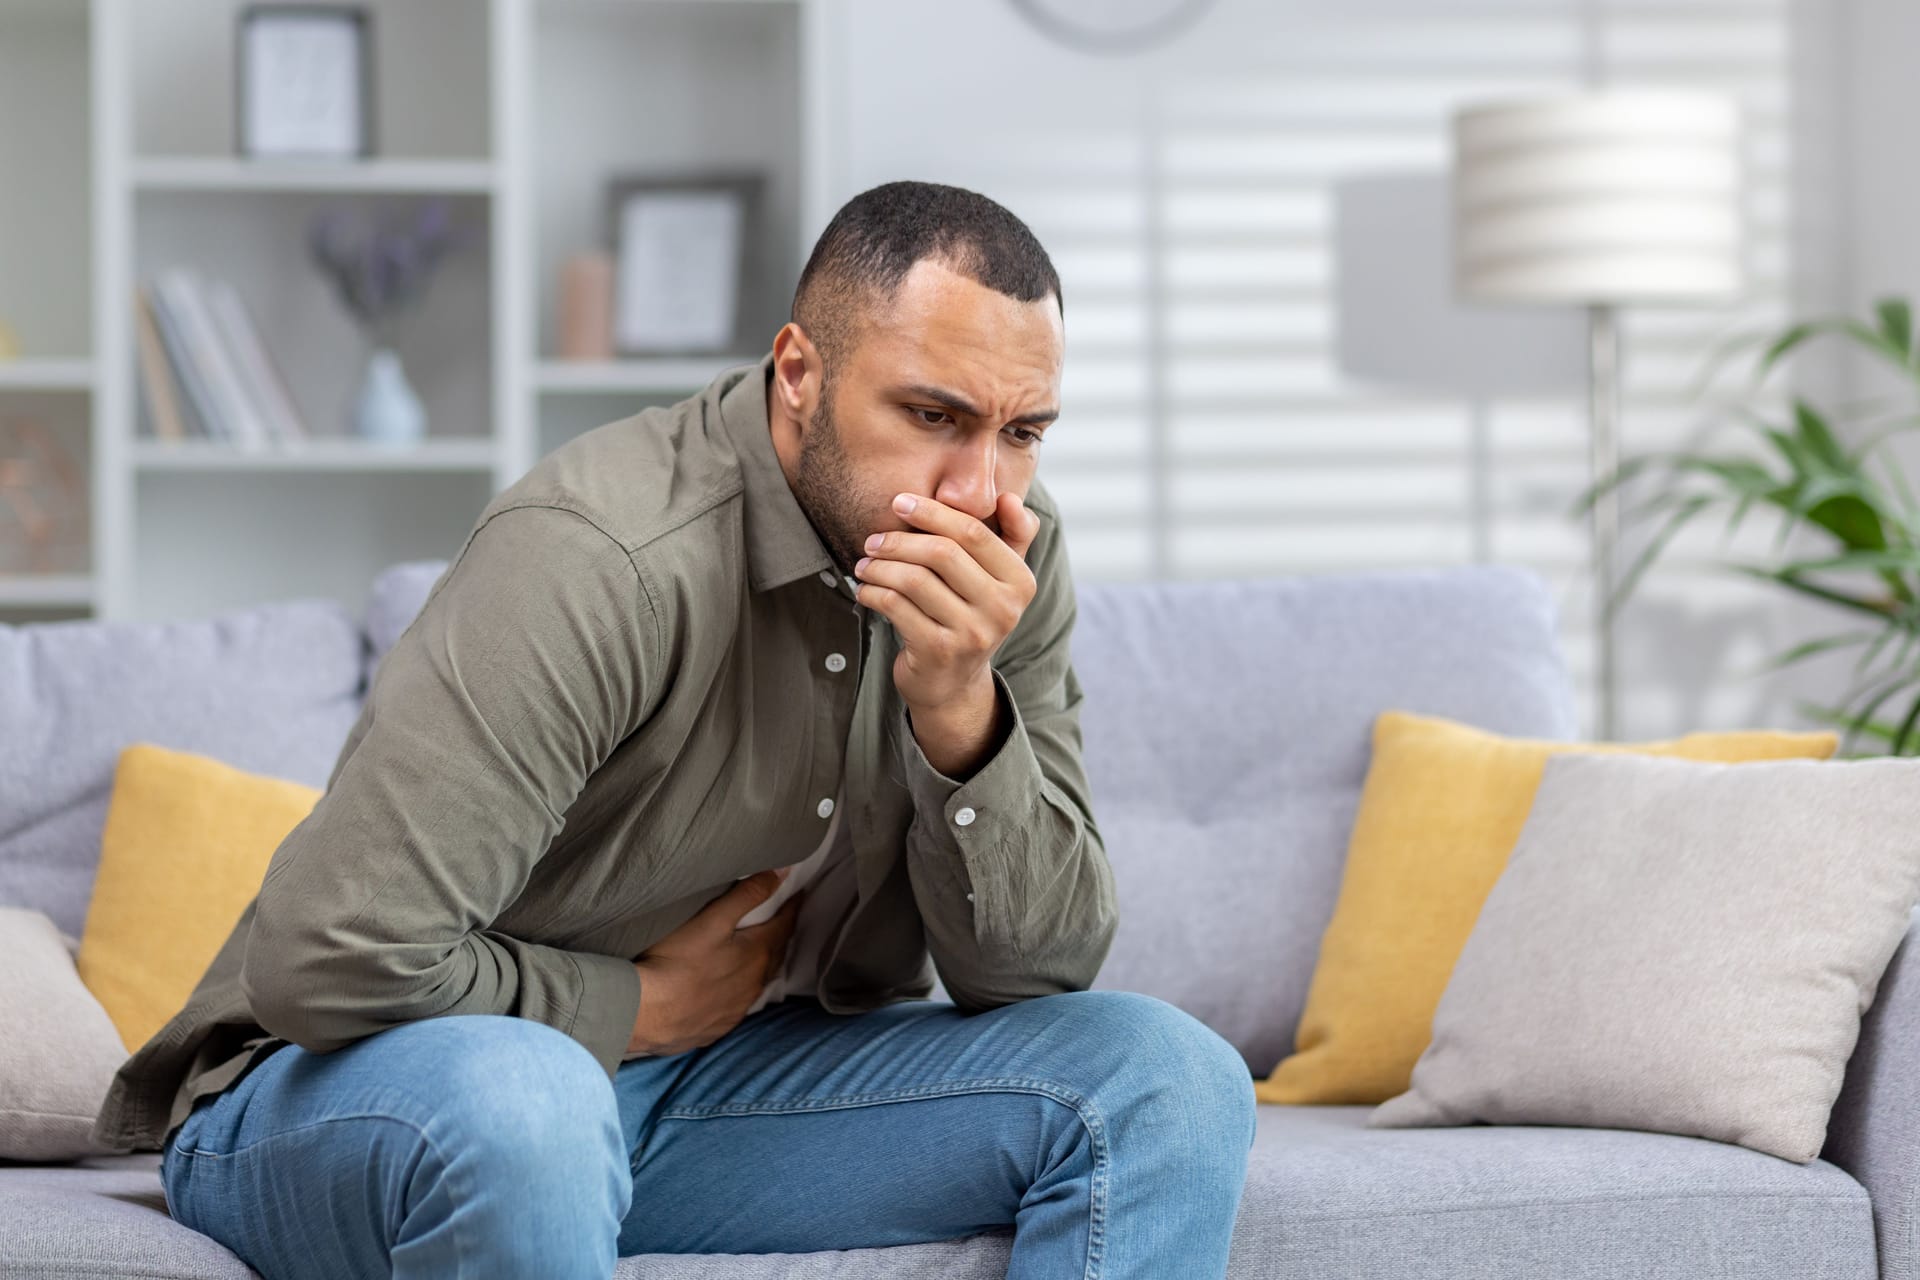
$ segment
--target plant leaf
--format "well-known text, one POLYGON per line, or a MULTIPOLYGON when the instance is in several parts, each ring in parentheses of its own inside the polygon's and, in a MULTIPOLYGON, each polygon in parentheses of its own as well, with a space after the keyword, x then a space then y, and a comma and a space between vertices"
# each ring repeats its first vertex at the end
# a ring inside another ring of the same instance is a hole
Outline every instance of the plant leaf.
POLYGON ((1896 568, 1920 572, 1920 547, 1899 547, 1901 548, 1857 550, 1822 559, 1797 561, 1779 566, 1782 570, 1796 573, 1870 570, 1876 571, 1886 568, 1896 568))
POLYGON ((1802 643, 1769 661, 1756 670, 1756 675, 1773 672, 1822 653, 1873 640, 1888 633, 1884 630, 1880 632, 1867 631, 1844 633, 1819 638, 1802 643))
POLYGON ((1904 417, 1896 418, 1883 425, 1881 429, 1868 434, 1853 455, 1856 465, 1891 437, 1905 431, 1920 429, 1920 415, 1911 415, 1904 417))
POLYGON ((1702 372, 1689 391, 1688 399, 1698 399, 1722 366, 1735 355, 1744 350, 1770 343, 1776 339, 1770 330, 1754 329, 1744 332, 1737 332, 1723 337, 1713 345, 1702 365, 1702 372))
POLYGON ((1811 339, 1824 334, 1843 335, 1895 364, 1905 373, 1913 373, 1908 350, 1904 345, 1896 345, 1884 331, 1875 329, 1849 317, 1838 316, 1818 318, 1794 324, 1781 334, 1760 358, 1754 378, 1756 384, 1763 380, 1776 364, 1811 339))
POLYGON ((1575 504, 1567 513, 1570 517, 1576 517, 1588 511, 1600 497, 1651 467, 1669 462, 1669 454, 1647 454, 1628 459, 1617 466, 1611 476, 1590 482, 1577 496, 1575 504))
POLYGON ((1777 363, 1814 336, 1834 330, 1833 320, 1810 320, 1794 324, 1780 334, 1766 349, 1758 360, 1754 376, 1755 383, 1761 382, 1777 363))
POLYGON ((1880 332, 1889 347, 1899 353, 1903 363, 1912 364, 1912 319, 1909 305, 1904 298, 1890 297, 1879 300, 1876 305, 1876 311, 1880 321, 1880 332))
POLYGON ((1838 728, 1851 728, 1859 735, 1878 739, 1890 744, 1897 727, 1885 722, 1859 719, 1848 715, 1840 710, 1805 702, 1796 703, 1796 709, 1803 715, 1817 723, 1822 723, 1838 728))
POLYGON ((1673 513, 1616 584, 1602 609, 1602 622, 1611 622, 1616 616, 1619 608, 1658 555, 1687 522, 1713 501, 1710 496, 1695 495, 1673 513))
POLYGON ((1811 455, 1836 470, 1843 471, 1850 469, 1851 460, 1822 415, 1803 399, 1794 397, 1793 409, 1799 436, 1811 455))
POLYGON ((1727 566, 1730 570, 1777 583, 1797 592, 1882 619, 1887 617, 1894 611, 1887 604, 1868 598, 1854 596, 1799 579, 1788 570, 1771 568, 1761 565, 1732 564, 1727 566))
MULTIPOLYGON (((1902 673, 1894 678, 1883 687, 1872 694, 1860 711, 1851 714, 1856 727, 1849 727, 1849 738, 1857 732, 1857 726, 1872 723, 1873 714, 1888 701, 1915 682, 1917 676, 1913 673, 1902 673)), ((1898 729, 1896 728, 1889 743, 1898 743, 1898 729)))
POLYGON ((1910 705, 1891 743, 1890 754, 1898 757, 1906 754, 1905 747, 1913 738, 1916 724, 1920 724, 1920 696, 1916 696, 1910 705))

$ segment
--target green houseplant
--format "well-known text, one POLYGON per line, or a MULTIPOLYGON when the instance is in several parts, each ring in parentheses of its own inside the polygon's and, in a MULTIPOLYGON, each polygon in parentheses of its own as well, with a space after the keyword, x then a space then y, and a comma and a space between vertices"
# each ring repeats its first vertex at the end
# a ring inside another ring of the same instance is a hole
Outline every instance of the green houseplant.
MULTIPOLYGON (((1889 442, 1896 433, 1920 424, 1913 407, 1890 416, 1828 414, 1795 395, 1788 421, 1775 421, 1743 407, 1732 410, 1732 420, 1745 431, 1745 448, 1725 452, 1673 451, 1636 456, 1582 493, 1573 512, 1583 515, 1600 495, 1652 470, 1661 481, 1628 515, 1657 520, 1653 536, 1622 577, 1604 611, 1610 619, 1651 564, 1681 529, 1710 510, 1725 509, 1727 537, 1758 508, 1779 519, 1776 557, 1797 527, 1817 531, 1821 553, 1764 564, 1728 562, 1724 567, 1822 602, 1847 617, 1846 628, 1795 646, 1766 665, 1769 672, 1824 652, 1858 648, 1849 688, 1837 706, 1801 705, 1805 715, 1843 730, 1842 753, 1863 737, 1891 756, 1920 753, 1920 510, 1889 442), (1850 448, 1842 439, 1842 421, 1861 441, 1850 448)), ((1759 347, 1752 375, 1753 390, 1814 339, 1828 336, 1864 350, 1899 371, 1902 397, 1920 398, 1920 354, 1908 301, 1887 297, 1876 302, 1870 320, 1834 315, 1796 323, 1779 333, 1741 336, 1722 346, 1709 363, 1709 373, 1734 353, 1759 347)))

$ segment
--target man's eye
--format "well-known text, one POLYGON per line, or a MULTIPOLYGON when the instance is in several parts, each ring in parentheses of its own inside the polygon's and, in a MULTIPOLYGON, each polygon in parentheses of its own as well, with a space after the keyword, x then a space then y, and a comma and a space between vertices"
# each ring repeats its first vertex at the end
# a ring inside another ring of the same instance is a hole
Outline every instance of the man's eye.
MULTIPOLYGON (((941 418, 948 418, 949 416, 945 411, 916 408, 910 408, 910 412, 917 414, 933 414, 941 418)), ((937 423, 931 422, 922 417, 921 422, 926 425, 938 425, 937 423)))
POLYGON ((1032 447, 1041 443, 1043 439, 1042 434, 1023 427, 1014 427, 1009 429, 1021 433, 1022 442, 1024 447, 1032 447))

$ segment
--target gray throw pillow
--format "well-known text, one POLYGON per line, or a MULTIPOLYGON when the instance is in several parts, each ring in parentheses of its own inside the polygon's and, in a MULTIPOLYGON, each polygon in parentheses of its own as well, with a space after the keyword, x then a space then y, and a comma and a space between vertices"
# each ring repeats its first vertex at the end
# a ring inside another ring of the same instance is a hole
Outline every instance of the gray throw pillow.
POLYGON ((0 1159, 37 1163, 58 1162, 126 1150, 95 1145, 89 1133, 114 1076, 129 1054, 108 1014, 79 978, 74 957, 77 943, 61 932, 46 913, 0 906, 0 1047, 0 1159))
POLYGON ((1477 918, 1434 1014, 1431 1041, 1414 1066, 1409 1089, 1369 1113, 1370 1127, 1421 1127, 1484 1123, 1609 1127, 1679 1134, 1738 1144, 1803 1164, 1818 1157, 1862 1020, 1920 899, 1920 759, 1793 760, 1717 763, 1632 754, 1561 753, 1550 758, 1512 856, 1477 918))

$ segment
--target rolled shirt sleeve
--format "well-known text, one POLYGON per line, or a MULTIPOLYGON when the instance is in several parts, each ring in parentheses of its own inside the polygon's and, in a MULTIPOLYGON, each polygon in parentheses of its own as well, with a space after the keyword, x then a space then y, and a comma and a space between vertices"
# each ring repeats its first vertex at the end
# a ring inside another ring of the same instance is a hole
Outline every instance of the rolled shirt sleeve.
POLYGON ((1047 513, 1027 559, 1036 576, 1036 594, 995 657, 991 676, 1009 726, 986 760, 963 782, 946 775, 926 760, 903 703, 893 724, 915 810, 905 841, 909 874, 936 969, 955 1006, 974 1012, 1041 995, 1089 988, 1109 950, 1118 919, 1113 877, 1091 806, 1081 752, 1079 710, 1084 697, 1070 660, 1070 640, 1078 609, 1058 520, 1047 513))
POLYGON ((612 1077, 629 1041, 640 1001, 640 975, 630 960, 509 937, 491 926, 518 897, 589 776, 639 724, 656 673, 657 627, 646 589, 627 550, 583 513, 550 504, 502 508, 479 525, 376 674, 361 715, 314 810, 277 846, 259 892, 239 980, 253 1016, 269 1033, 322 1053, 396 1024, 429 1017, 476 1013, 514 1015, 549 1024, 583 1043, 612 1077))

